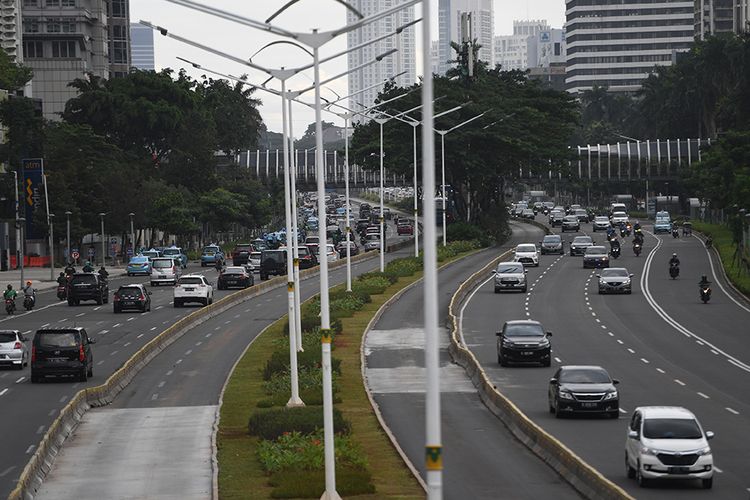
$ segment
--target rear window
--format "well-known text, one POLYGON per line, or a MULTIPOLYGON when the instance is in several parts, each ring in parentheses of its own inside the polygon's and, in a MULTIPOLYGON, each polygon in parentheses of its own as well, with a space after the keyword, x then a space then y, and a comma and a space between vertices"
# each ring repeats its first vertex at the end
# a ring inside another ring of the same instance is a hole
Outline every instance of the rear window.
POLYGON ((586 255, 605 255, 608 251, 604 248, 606 247, 596 246, 591 246, 593 247, 588 247, 585 252, 586 255))
POLYGON ((202 279, 198 277, 183 277, 178 280, 178 284, 181 285, 198 285, 203 283, 202 279))
POLYGON ((578 237, 574 238, 573 243, 580 244, 592 243, 592 239, 589 237, 583 236, 578 237))
POLYGON ((169 256, 176 255, 180 255, 181 251, 178 249, 165 249, 164 251, 163 249, 162 255, 169 256))
POLYGON ((298 255, 299 257, 303 257, 311 255, 309 249, 306 247, 298 247, 297 249, 298 255))
POLYGON ((549 235, 544 237, 543 242, 548 243, 558 243, 561 241, 561 237, 558 235, 549 235))
POLYGON ((240 275, 245 273, 244 269, 236 267, 229 267, 231 268, 227 268, 224 272, 224 274, 233 274, 240 275))
POLYGON ((38 344, 39 346, 52 347, 78 347, 78 332, 37 332, 38 344))
POLYGON ((0 343, 9 342, 14 342, 17 340, 16 335, 14 332, 0 332, 0 343))
POLYGON ((95 276, 91 275, 79 275, 77 276, 73 276, 72 280, 71 281, 72 284, 95 284, 96 280, 95 276))
POLYGON ((578 222, 577 216, 573 215, 571 216, 565 216, 564 220, 566 221, 573 222, 578 222))
POLYGON ((252 246, 250 245, 237 245, 235 248, 235 252, 251 252, 252 250, 252 246))
POLYGON ((278 262, 282 262, 284 259, 284 255, 285 255, 283 251, 271 251, 267 252, 263 252, 262 255, 261 259, 264 261, 269 259, 278 262))
POLYGON ((169 268, 173 266, 173 261, 170 259, 156 259, 152 262, 152 266, 155 268, 169 268))
POLYGON ((140 297, 141 293, 140 288, 136 287, 121 287, 117 292, 119 296, 124 297, 140 297))

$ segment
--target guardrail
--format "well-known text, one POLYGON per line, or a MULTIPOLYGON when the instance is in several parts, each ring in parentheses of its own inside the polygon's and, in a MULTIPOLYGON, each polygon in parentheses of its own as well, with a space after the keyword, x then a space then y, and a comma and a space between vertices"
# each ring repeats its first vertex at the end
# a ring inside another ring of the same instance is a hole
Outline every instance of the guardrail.
MULTIPOLYGON (((605 477, 557 439, 529 418, 493 384, 473 352, 461 343, 457 309, 476 286, 483 281, 502 259, 512 251, 507 251, 492 260, 485 266, 462 283, 452 298, 449 307, 450 342, 449 352, 454 361, 463 367, 476 388, 485 406, 503 422, 512 433, 534 453, 555 470, 585 498, 594 499, 633 499, 626 491, 605 477)), ((547 231, 547 227, 535 222, 531 222, 547 231)))
MULTIPOLYGON (((65 441, 73 432, 85 413, 91 408, 109 405, 115 398, 152 359, 187 332, 206 321, 239 304, 276 288, 286 286, 287 276, 280 276, 243 290, 233 293, 178 320, 133 354, 124 365, 110 376, 104 384, 79 391, 63 409, 50 426, 34 454, 25 467, 14 490, 10 493, 9 500, 32 500, 52 466, 65 441)), ((379 252, 361 253, 351 259, 353 263, 373 259, 379 252)), ((300 271, 300 279, 306 279, 319 274, 319 267, 300 271)), ((329 264, 329 271, 346 265, 345 258, 329 264)))

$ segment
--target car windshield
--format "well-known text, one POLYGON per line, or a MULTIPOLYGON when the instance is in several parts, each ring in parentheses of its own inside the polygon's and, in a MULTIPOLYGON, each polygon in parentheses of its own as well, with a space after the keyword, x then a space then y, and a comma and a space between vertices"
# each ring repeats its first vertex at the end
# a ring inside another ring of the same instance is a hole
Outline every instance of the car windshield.
POLYGON ((587 214, 586 210, 582 209, 576 209, 575 212, 576 215, 585 215, 587 214))
POLYGON ((46 332, 37 334, 39 346, 54 347, 76 347, 78 344, 78 337, 76 332, 46 332))
POLYGON ((16 334, 13 332, 0 332, 0 343, 11 342, 15 342, 16 340, 16 334))
POLYGON ((614 212, 613 215, 613 217, 617 217, 621 218, 623 217, 627 217, 626 213, 624 212, 614 212))
POLYGON ((560 372, 559 378, 559 382, 564 383, 577 383, 584 384, 588 383, 595 384, 603 384, 612 382, 609 376, 604 370, 598 369, 588 369, 583 368, 579 369, 565 369, 560 372))
POLYGON ((629 277, 629 272, 625 269, 610 268, 608 269, 603 269, 601 273, 601 277, 629 277))
POLYGON ((181 285, 198 285, 203 283, 201 278, 199 277, 184 277, 179 279, 178 284, 181 285))
POLYGON ((260 259, 261 255, 261 252, 251 252, 250 257, 252 259, 260 259))
POLYGON ((519 252, 527 253, 532 252, 536 252, 536 246, 532 244, 524 244, 522 245, 518 245, 516 251, 519 252))
POLYGON ((379 241, 379 235, 377 234, 367 234, 366 236, 366 240, 369 241, 379 241))
POLYGON ((593 246, 588 248, 587 247, 585 254, 586 256, 595 255, 606 255, 607 252, 604 246, 593 246))
POLYGON ((574 237, 573 244, 592 244, 593 240, 589 237, 585 236, 580 236, 575 238, 574 237))
POLYGON ((564 220, 570 222, 576 222, 577 224, 578 220, 577 217, 574 215, 570 216, 565 216, 564 220))
POLYGON ((283 262, 285 253, 282 251, 271 251, 269 252, 264 252, 262 255, 262 260, 270 260, 268 259, 278 262, 283 262))
POLYGON ((180 255, 181 251, 178 249, 165 249, 164 251, 163 249, 162 255, 167 256, 176 255, 180 255))
POLYGON ((514 274, 523 273, 523 266, 515 264, 499 264, 496 271, 499 274, 514 274))
POLYGON ((71 283, 75 285, 76 284, 96 284, 96 279, 94 275, 89 274, 87 275, 76 275, 72 277, 71 283))
POLYGON ((546 243, 558 243, 561 241, 561 237, 558 235, 549 235, 544 237, 543 242, 546 243))
POLYGON ((229 267, 223 272, 226 274, 244 274, 245 272, 244 268, 240 267, 229 267))
POLYGON ((156 259, 152 262, 152 266, 155 268, 169 268, 173 266, 173 263, 171 259, 156 259))
POLYGON ((542 326, 538 324, 512 324, 506 326, 504 335, 507 337, 528 337, 537 336, 541 337, 545 335, 542 326))
POLYGON ((701 439, 702 433, 696 421, 692 419, 664 418, 650 418, 644 420, 643 427, 643 436, 650 439, 701 439))
POLYGON ((140 297, 142 291, 137 287, 121 287, 116 293, 121 297, 140 297))

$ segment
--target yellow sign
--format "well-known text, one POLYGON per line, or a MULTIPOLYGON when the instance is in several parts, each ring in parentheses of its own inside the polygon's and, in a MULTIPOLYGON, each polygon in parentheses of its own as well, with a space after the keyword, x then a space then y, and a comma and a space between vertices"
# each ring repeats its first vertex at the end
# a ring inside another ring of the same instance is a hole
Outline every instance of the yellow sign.
POLYGON ((426 446, 426 470, 443 470, 442 461, 442 446, 426 446))
POLYGON ((321 342, 324 344, 330 344, 332 339, 331 334, 331 330, 329 329, 322 329, 320 330, 321 336, 321 342))

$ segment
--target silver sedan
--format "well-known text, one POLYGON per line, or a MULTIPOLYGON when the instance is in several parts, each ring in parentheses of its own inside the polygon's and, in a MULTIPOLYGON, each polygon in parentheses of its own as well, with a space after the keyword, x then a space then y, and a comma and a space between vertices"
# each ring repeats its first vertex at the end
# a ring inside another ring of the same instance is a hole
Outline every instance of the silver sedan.
POLYGON ((598 274, 599 279, 598 294, 613 293, 619 293, 632 294, 632 280, 633 274, 630 274, 626 268, 607 268, 602 270, 600 274, 598 274))

